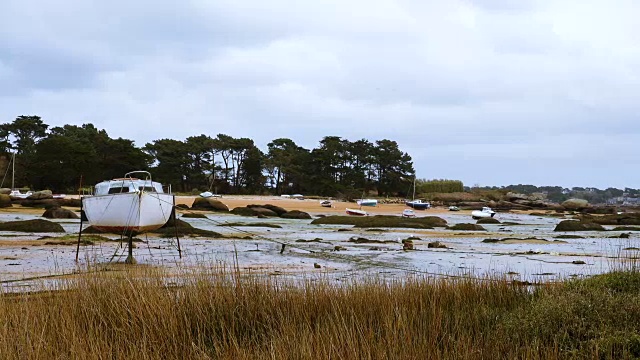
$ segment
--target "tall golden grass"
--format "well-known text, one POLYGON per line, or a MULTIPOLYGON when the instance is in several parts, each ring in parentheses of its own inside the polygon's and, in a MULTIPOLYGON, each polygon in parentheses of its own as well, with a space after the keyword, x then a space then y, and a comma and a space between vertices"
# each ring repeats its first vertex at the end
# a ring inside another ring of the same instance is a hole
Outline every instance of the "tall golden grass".
POLYGON ((133 270, 102 272, 60 280, 42 291, 0 295, 0 359, 478 359, 629 358, 640 355, 640 274, 634 271, 618 271, 591 279, 570 281, 533 290, 498 279, 439 279, 414 277, 396 281, 368 278, 345 283, 326 279, 288 280, 261 275, 247 275, 218 268, 184 271, 171 275, 162 270, 137 267, 133 270))

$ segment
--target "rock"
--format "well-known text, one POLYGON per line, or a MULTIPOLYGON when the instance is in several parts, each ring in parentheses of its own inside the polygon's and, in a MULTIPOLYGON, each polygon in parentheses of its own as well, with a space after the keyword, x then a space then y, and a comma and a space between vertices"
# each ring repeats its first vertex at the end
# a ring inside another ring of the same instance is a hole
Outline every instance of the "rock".
POLYGON ((37 200, 52 199, 53 195, 51 191, 49 190, 43 190, 41 191, 37 191, 32 193, 31 195, 27 197, 27 200, 37 200))
POLYGON ((54 199, 54 200, 59 206, 72 207, 81 207, 81 199, 71 198, 66 198, 62 199, 54 199))
POLYGON ((554 231, 603 231, 605 230, 601 225, 593 223, 587 223, 579 221, 571 220, 563 220, 555 227, 554 231))
POLYGON ((337 245, 334 247, 334 251, 341 251, 346 250, 346 248, 342 246, 337 245))
POLYGON ((192 209, 205 210, 221 212, 228 212, 229 210, 228 206, 216 199, 212 198, 207 198, 197 197, 194 201, 191 207, 192 209))
POLYGON ((438 241, 434 241, 436 242, 432 242, 428 243, 428 248, 445 248, 443 249, 449 248, 446 245, 438 241))
POLYGON ((12 205, 11 199, 9 195, 4 194, 0 194, 0 208, 2 208, 11 207, 12 205))
POLYGON ((0 194, 3 195, 8 195, 10 194, 12 190, 9 188, 0 188, 0 194))
POLYGON ((584 261, 580 260, 579 260, 572 261, 572 265, 573 264, 581 265, 586 264, 584 261))
POLYGON ((42 208, 47 208, 51 207, 60 206, 58 202, 54 199, 31 200, 30 200, 26 199, 19 202, 19 204, 25 207, 42 208))
POLYGON ((177 204, 175 207, 179 209, 185 209, 183 210, 190 209, 190 207, 188 205, 184 204, 177 204))
POLYGON ((482 218, 477 221, 476 224, 500 224, 500 221, 494 218, 490 217, 486 218, 482 218))
POLYGON ((231 209, 231 213, 238 215, 245 216, 256 216, 260 215, 273 217, 277 217, 277 214, 271 210, 265 208, 259 207, 251 207, 253 208, 245 207, 237 207, 232 210, 231 209))
POLYGON ((321 265, 317 263, 314 263, 314 268, 318 268, 317 269, 321 268, 321 265))
POLYGON ((41 219, 33 219, 35 220, 30 220, 14 221, 10 222, 0 223, 0 231, 6 231, 29 232, 33 233, 48 232, 66 232, 61 225, 57 223, 41 219))
POLYGON ((263 208, 268 209, 276 213, 278 215, 276 216, 281 216, 286 213, 287 213, 287 210, 281 207, 269 204, 263 205, 257 205, 253 204, 251 205, 247 205, 248 208, 263 208))
POLYGON ((578 210, 578 211, 586 208, 590 206, 588 201, 586 200, 572 198, 574 199, 569 199, 565 201, 561 204, 565 209, 570 210, 578 210))
POLYGON ((408 250, 414 250, 414 244, 412 240, 403 240, 402 242, 403 246, 403 250, 407 251, 408 250))
POLYGON ((463 223, 459 224, 456 224, 447 228, 450 230, 454 230, 473 231, 486 231, 486 229, 480 225, 474 224, 463 223))
POLYGON ((42 217, 48 218, 51 219, 79 219, 79 216, 73 211, 59 207, 50 207, 43 213, 42 217))
POLYGON ((283 218, 292 219, 311 219, 312 217, 307 213, 302 211, 296 210, 292 210, 279 215, 283 218))

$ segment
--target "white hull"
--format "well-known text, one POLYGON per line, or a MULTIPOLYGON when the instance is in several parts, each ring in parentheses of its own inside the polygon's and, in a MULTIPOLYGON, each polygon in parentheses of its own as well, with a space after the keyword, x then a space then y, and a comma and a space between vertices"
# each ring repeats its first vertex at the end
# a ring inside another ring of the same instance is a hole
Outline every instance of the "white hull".
POLYGON ((411 218, 417 217, 416 216, 414 211, 409 209, 404 209, 402 213, 402 217, 406 217, 411 218))
POLYGON ((493 217, 495 214, 495 212, 486 212, 475 210, 476 211, 472 211, 471 214, 472 218, 476 219, 493 217))
POLYGON ((355 209, 346 208, 345 210, 348 215, 359 216, 364 216, 368 215, 366 211, 355 209))
POLYGON ((140 233, 155 230, 166 224, 171 214, 174 202, 174 195, 170 194, 149 192, 134 192, 82 197, 82 205, 89 224, 102 231, 115 233, 128 232, 140 233))

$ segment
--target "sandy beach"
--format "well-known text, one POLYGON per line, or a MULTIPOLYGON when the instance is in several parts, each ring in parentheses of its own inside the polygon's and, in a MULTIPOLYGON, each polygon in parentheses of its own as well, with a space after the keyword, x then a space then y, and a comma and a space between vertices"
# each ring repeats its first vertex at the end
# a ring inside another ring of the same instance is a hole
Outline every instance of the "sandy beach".
MULTIPOLYGON (((300 200, 273 196, 250 196, 230 195, 217 199, 232 209, 236 207, 242 207, 253 204, 270 204, 282 207, 287 210, 297 210, 306 212, 312 214, 333 214, 340 215, 344 214, 346 208, 358 209, 359 207, 355 202, 333 201, 333 206, 330 208, 322 207, 319 200, 311 199, 300 200)), ((403 210, 409 208, 403 204, 380 204, 374 207, 367 206, 361 208, 371 214, 379 214, 400 215, 403 210)), ((445 213, 449 213, 448 208, 440 207, 435 207, 425 211, 416 210, 416 213, 423 216, 430 215, 441 215, 445 213)), ((176 204, 182 204, 191 206, 197 196, 176 196, 176 204)), ((470 214, 470 211, 460 211, 459 214, 470 214)))

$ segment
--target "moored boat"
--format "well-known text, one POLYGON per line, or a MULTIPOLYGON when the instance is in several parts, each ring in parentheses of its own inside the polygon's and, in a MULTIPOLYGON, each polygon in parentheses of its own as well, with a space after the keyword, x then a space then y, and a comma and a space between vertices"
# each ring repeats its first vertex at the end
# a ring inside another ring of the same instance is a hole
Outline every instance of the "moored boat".
POLYGON ((320 205, 323 207, 332 207, 332 202, 329 200, 324 200, 320 202, 320 205))
POLYGON ((460 211, 460 208, 456 206, 449 206, 448 210, 451 211, 460 211))
POLYGON ((345 211, 347 215, 358 216, 367 216, 368 214, 366 211, 358 209, 354 209, 346 208, 345 211))
POLYGON ((404 209, 402 213, 402 217, 412 218, 416 217, 414 210, 410 209, 404 209))
POLYGON ((360 206, 377 206, 378 202, 376 199, 359 199, 355 202, 360 206))
POLYGON ((174 195, 165 193, 160 183, 152 181, 150 173, 143 171, 136 171, 125 174, 124 178, 118 178, 101 182, 97 184, 93 195, 82 197, 82 208, 89 224, 101 231, 117 233, 141 233, 155 230, 166 224, 170 217, 174 206, 174 195), (144 175, 144 179, 133 177, 134 173, 144 175))
POLYGON ((419 199, 418 200, 406 201, 405 200, 405 205, 417 210, 425 210, 430 208, 431 204, 428 202, 423 201, 419 199))
POLYGON ((494 211, 489 207, 483 207, 482 210, 476 210, 472 211, 471 215, 473 219, 478 219, 492 217, 497 213, 494 211))

